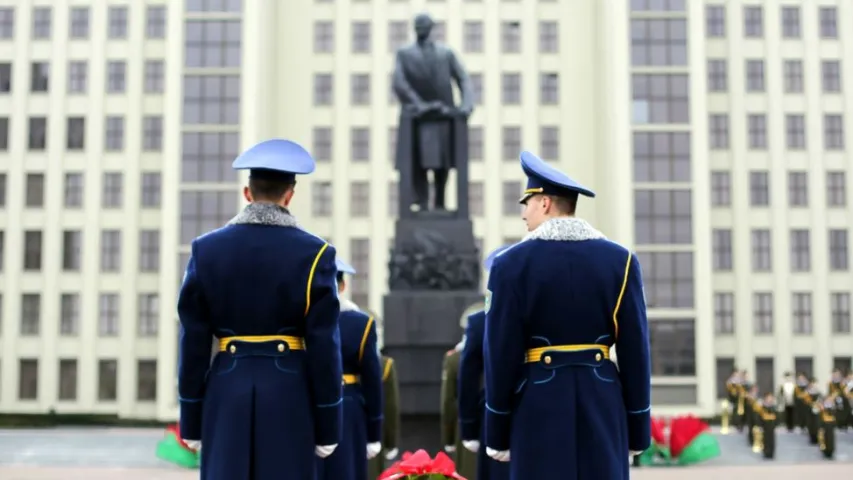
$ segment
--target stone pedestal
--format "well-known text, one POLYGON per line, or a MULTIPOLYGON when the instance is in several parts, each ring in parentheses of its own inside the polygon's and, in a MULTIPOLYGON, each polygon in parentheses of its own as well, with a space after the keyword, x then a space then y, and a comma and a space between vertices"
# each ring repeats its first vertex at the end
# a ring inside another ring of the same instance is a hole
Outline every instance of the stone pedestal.
POLYGON ((390 292, 384 297, 384 337, 385 353, 395 359, 399 381, 403 445, 434 450, 440 449, 439 432, 440 394, 443 363, 446 353, 460 341, 464 332, 460 325, 460 317, 470 305, 483 301, 483 294, 480 290, 481 262, 474 240, 472 222, 467 219, 443 215, 438 212, 423 212, 415 218, 404 218, 397 221, 395 243, 391 253, 389 282, 390 292))

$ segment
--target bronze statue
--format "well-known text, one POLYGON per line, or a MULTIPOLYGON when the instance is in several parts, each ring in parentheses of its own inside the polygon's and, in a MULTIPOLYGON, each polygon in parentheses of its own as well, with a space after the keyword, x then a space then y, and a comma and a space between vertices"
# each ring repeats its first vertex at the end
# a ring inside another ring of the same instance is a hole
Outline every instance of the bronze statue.
POLYGON ((451 50, 430 40, 434 22, 427 14, 420 14, 413 20, 417 41, 398 50, 396 56, 396 65, 393 77, 393 88, 401 104, 401 123, 407 115, 414 121, 413 133, 410 140, 403 141, 398 135, 398 150, 406 153, 397 156, 397 169, 401 168, 399 162, 408 161, 412 163, 412 189, 414 193, 414 203, 408 207, 415 211, 428 210, 429 186, 427 171, 432 169, 435 192, 435 210, 445 210, 445 189, 450 169, 456 167, 468 158, 456 158, 453 147, 452 118, 460 116, 467 118, 473 111, 473 94, 469 79, 463 67, 451 50), (458 107, 454 105, 452 83, 454 79, 460 92, 461 103, 458 107))

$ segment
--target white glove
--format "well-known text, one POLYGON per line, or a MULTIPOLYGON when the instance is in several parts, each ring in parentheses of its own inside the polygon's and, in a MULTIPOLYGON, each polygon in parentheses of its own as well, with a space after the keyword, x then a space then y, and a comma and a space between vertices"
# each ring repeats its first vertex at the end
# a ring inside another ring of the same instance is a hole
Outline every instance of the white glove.
POLYGON ((510 462, 510 451, 508 450, 500 451, 487 447, 486 450, 487 455, 497 461, 502 462, 510 462))
POLYGON ((339 444, 334 444, 332 445, 319 445, 315 446, 315 454, 321 458, 325 458, 331 455, 339 444))
POLYGON ((393 460, 398 454, 398 450, 399 449, 395 448, 386 453, 385 456, 386 460, 393 460))
POLYGON ((381 450, 381 442, 371 442, 373 443, 368 443, 366 447, 367 457, 368 460, 374 458, 381 450))
POLYGON ((464 447, 465 448, 470 451, 474 453, 477 453, 480 447, 480 442, 477 440, 463 440, 462 443, 464 447))
POLYGON ((444 445, 444 450, 449 453, 453 453, 457 450, 456 449, 455 445, 446 445, 445 447, 444 445))
POLYGON ((201 447, 201 440, 188 440, 184 439, 183 442, 191 449, 195 451, 199 451, 201 447))
POLYGON ((629 452, 630 456, 634 456, 639 455, 643 453, 643 451, 639 451, 631 450, 629 452))

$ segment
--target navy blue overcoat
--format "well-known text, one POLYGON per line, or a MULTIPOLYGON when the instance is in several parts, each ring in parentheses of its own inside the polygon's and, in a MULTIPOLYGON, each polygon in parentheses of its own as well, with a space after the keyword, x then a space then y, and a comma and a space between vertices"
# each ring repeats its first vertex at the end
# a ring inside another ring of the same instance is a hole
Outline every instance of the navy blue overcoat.
POLYGON ((383 393, 381 361, 377 345, 377 336, 376 327, 373 317, 361 312, 353 302, 341 299, 340 332, 344 378, 343 415, 343 433, 341 442, 335 451, 329 457, 319 460, 319 480, 367 480, 368 464, 366 454, 367 443, 380 442, 382 435, 383 409, 383 393))
POLYGON ((301 229, 287 210, 274 204, 250 204, 225 226, 195 239, 179 296, 178 311, 180 319, 179 362, 180 430, 184 439, 202 440, 201 473, 202 480, 264 480, 277 478, 315 480, 316 467, 315 445, 339 444, 341 440, 342 372, 339 330, 339 304, 336 281, 335 249, 323 240, 301 229), (211 363, 211 346, 214 339, 217 352, 211 363))
POLYGON ((463 441, 476 440, 481 442, 480 448, 477 453, 477 480, 506 480, 510 479, 508 463, 496 461, 487 456, 485 447, 482 443, 485 411, 485 392, 483 388, 483 347, 485 331, 486 316, 485 311, 480 311, 468 316, 464 346, 461 355, 458 380, 458 407, 460 426, 460 434, 463 441))
POLYGON ((511 479, 518 480, 553 478, 555 474, 562 480, 629 480, 629 450, 642 451, 650 445, 650 365, 647 320, 640 265, 634 253, 606 238, 585 221, 575 218, 550 219, 526 236, 523 241, 497 255, 489 275, 485 346, 486 422, 486 445, 499 451, 510 450, 511 479), (619 369, 609 357, 611 347, 617 348, 619 369))

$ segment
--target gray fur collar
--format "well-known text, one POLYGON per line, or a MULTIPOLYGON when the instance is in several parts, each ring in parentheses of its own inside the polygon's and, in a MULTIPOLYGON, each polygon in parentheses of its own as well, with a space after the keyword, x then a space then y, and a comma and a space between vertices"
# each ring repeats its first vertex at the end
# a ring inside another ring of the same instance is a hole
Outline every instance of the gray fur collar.
POLYGON ((340 312, 349 311, 359 311, 359 306, 350 300, 345 298, 339 298, 340 308, 340 312))
POLYGON ((582 219, 574 217, 561 217, 559 218, 553 218, 543 223, 523 238, 523 241, 530 240, 563 241, 582 241, 598 239, 606 239, 605 235, 590 225, 589 223, 582 219))
POLYGON ((230 225, 247 224, 276 226, 287 227, 293 227, 300 228, 295 218, 286 208, 270 203, 250 203, 245 208, 227 223, 230 225))

